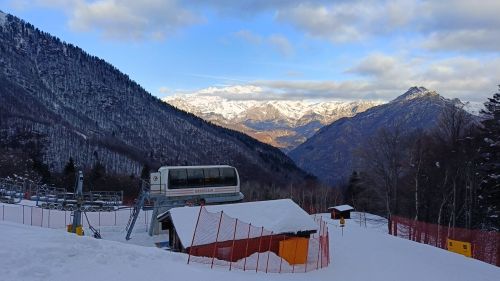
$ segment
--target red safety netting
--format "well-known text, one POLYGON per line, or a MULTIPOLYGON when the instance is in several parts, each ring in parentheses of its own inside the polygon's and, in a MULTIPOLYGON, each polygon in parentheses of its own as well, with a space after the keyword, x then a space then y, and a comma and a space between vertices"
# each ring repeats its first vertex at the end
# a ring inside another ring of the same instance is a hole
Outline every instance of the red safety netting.
POLYGON ((327 224, 319 217, 314 219, 318 224, 318 229, 316 233, 299 237, 293 234, 274 233, 260 226, 256 226, 228 216, 222 212, 211 213, 201 206, 191 245, 187 250, 189 254, 188 263, 193 262, 208 264, 212 267, 217 266, 226 267, 230 270, 235 268, 243 270, 261 271, 268 273, 285 273, 306 272, 329 266, 329 240, 327 224))
POLYGON ((406 218, 391 216, 390 231, 393 235, 426 244, 435 246, 443 249, 447 249, 447 238, 471 243, 472 247, 472 258, 480 260, 500 267, 500 233, 491 231, 474 230, 450 227, 418 221, 406 218))

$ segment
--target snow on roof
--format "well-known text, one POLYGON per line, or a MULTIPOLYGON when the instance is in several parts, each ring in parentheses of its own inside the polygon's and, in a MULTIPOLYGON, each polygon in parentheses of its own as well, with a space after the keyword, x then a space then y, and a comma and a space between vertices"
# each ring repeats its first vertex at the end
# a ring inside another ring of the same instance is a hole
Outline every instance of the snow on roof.
MULTIPOLYGON (((205 207, 208 212, 214 213, 222 211, 227 215, 234 218, 257 227, 264 227, 265 230, 272 231, 276 234, 283 233, 295 233, 307 231, 317 231, 318 226, 308 213, 307 213, 293 201, 289 199, 274 200, 230 204, 218 205, 210 205, 205 207)), ((197 222, 200 206, 194 207, 180 207, 170 209, 168 212, 158 215, 159 220, 169 214, 171 218, 182 244, 186 247, 190 245, 197 222)))
POLYGON ((345 211, 354 210, 354 208, 352 206, 348 205, 338 205, 340 206, 335 206, 328 208, 329 210, 334 209, 341 212, 345 211))

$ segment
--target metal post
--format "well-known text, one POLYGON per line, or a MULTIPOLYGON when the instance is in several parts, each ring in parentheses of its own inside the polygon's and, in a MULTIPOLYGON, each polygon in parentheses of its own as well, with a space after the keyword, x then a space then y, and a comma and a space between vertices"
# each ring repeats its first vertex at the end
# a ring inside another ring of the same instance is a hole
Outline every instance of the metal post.
POLYGON ((217 243, 220 229, 221 221, 222 221, 223 211, 221 211, 221 212, 218 228, 216 238, 216 240, 214 244, 214 248, 212 257, 212 261, 211 268, 213 268, 214 260, 216 252, 217 247, 217 243))
POLYGON ((117 219, 117 210, 115 210, 114 213, 114 224, 116 227, 117 219))
POLYGON ((33 226, 33 208, 31 205, 30 210, 30 225, 33 226))
POLYGON ((24 205, 22 205, 23 219, 23 226, 25 223, 25 219, 24 210, 24 208, 25 210, 24 205))
POLYGON ((6 220, 4 219, 5 215, 5 205, 2 205, 2 210, 3 208, 2 215, 2 220, 6 220))
POLYGON ((245 253, 244 266, 243 270, 245 271, 246 269, 246 264, 248 253, 249 238, 250 236, 251 222, 248 227, 248 229, 247 240, 245 253))
POLYGON ((43 227, 43 211, 44 209, 43 208, 41 209, 42 213, 41 219, 41 223, 40 227, 43 227))
POLYGON ((230 261, 230 265, 229 269, 231 272, 232 267, 232 263, 234 250, 235 244, 236 233, 238 221, 238 219, 236 219, 235 224, 233 238, 231 253, 230 261))
MULTIPOLYGON (((191 245, 189 251, 188 261, 187 264, 189 264, 191 255, 191 252, 194 242, 197 229, 200 218, 201 213, 203 206, 200 206, 200 208, 197 220, 195 227, 195 228, 192 239, 191 245)), ((116 220, 116 213, 115 215, 115 222, 116 220)))
POLYGON ((256 264, 256 272, 258 271, 258 267, 260 254, 261 248, 262 237, 264 228, 262 226, 261 228, 261 233, 260 237, 259 242, 258 254, 256 264))
POLYGON ((268 251, 268 255, 266 265, 266 271, 265 271, 267 274, 268 270, 268 266, 269 260, 271 249, 272 242, 273 232, 271 232, 269 244, 268 251))
POLYGON ((48 213, 48 228, 50 228, 50 217, 51 211, 49 208, 48 213))

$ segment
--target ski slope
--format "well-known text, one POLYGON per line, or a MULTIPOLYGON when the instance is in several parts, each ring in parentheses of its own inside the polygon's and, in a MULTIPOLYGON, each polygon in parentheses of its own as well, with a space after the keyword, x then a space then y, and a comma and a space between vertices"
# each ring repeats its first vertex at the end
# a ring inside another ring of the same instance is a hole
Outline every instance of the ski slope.
MULTIPOLYGON (((193 263, 188 266, 186 254, 168 252, 151 246, 143 246, 124 243, 117 229, 113 231, 102 230, 103 237, 119 241, 99 240, 88 237, 78 237, 61 230, 27 226, 10 222, 0 222, 0 281, 23 280, 29 281, 40 280, 62 281, 73 280, 117 280, 124 281, 146 280, 150 281, 159 280, 218 280, 223 281, 236 280, 240 281, 253 280, 305 280, 310 281, 321 280, 338 281, 361 280, 400 280, 411 281, 415 280, 494 281, 500 280, 500 268, 433 247, 390 236, 384 233, 384 224, 369 219, 366 229, 354 220, 347 220, 343 235, 337 222, 325 219, 329 222, 331 254, 332 263, 328 268, 307 273, 283 274, 269 274, 219 268, 211 269, 206 265, 193 263)), ((147 235, 137 233, 129 242, 144 245, 149 245, 147 235)), ((151 244, 159 238, 150 238, 151 244)))

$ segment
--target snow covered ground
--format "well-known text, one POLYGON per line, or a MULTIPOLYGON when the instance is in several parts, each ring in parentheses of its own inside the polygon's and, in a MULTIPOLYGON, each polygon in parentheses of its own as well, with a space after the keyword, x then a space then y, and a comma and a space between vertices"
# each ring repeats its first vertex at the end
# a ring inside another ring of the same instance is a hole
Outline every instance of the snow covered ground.
POLYGON ((418 280, 495 281, 500 280, 500 268, 433 247, 390 236, 384 233, 385 224, 375 216, 367 216, 367 227, 357 221, 355 213, 353 220, 347 220, 343 235, 337 222, 324 218, 329 223, 331 254, 331 264, 328 268, 307 273, 283 274, 269 274, 234 270, 229 272, 227 268, 210 269, 207 265, 194 263, 186 265, 187 258, 185 254, 169 252, 155 247, 153 243, 167 237, 147 237, 145 226, 137 228, 132 240, 125 244, 121 227, 110 227, 101 229, 104 239, 100 240, 69 234, 60 229, 50 229, 23 225, 10 222, 0 222, 0 281, 21 280, 31 281, 36 280, 64 281, 69 280, 118 280, 122 281, 135 280, 236 280, 240 281, 253 280, 337 280, 341 281, 358 280, 403 280, 407 281, 418 280))

